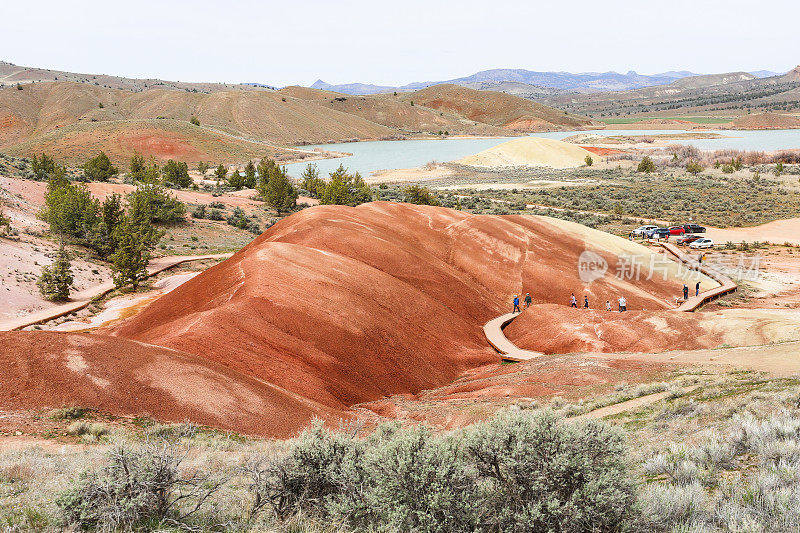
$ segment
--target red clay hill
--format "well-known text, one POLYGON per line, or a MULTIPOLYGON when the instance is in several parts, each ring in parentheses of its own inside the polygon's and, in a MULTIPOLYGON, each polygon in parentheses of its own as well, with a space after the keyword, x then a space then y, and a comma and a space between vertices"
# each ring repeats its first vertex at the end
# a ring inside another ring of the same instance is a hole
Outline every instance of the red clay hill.
POLYGON ((9 411, 74 406, 89 407, 122 416, 150 415, 160 420, 179 422, 187 419, 206 425, 249 433, 285 437, 294 435, 298 420, 307 420, 314 416, 333 419, 341 414, 204 358, 165 348, 123 339, 91 334, 63 333, 32 331, 0 333, 0 410, 9 411))
POLYGON ((354 207, 315 206, 283 219, 242 250, 153 302, 139 314, 113 328, 85 335, 33 331, 0 333, 0 409, 36 409, 74 405, 98 408, 119 415, 148 414, 158 419, 178 421, 188 418, 205 424, 257 434, 282 437, 298 432, 315 416, 334 422, 351 414, 350 405, 442 387, 480 367, 497 368, 499 359, 483 337, 482 325, 490 319, 510 310, 511 295, 530 291, 539 307, 563 310, 572 291, 601 302, 625 293, 631 309, 665 309, 682 284, 677 279, 645 278, 635 281, 610 275, 584 286, 577 271, 578 257, 586 248, 600 254, 614 274, 624 253, 652 253, 635 243, 569 222, 534 216, 483 216, 437 207, 379 202, 354 207))
MULTIPOLYGON (((636 246, 628 241, 570 223, 532 216, 478 216, 443 208, 380 202, 355 207, 317 206, 284 219, 230 259, 210 269, 160 299, 113 331, 114 335, 192 353, 239 373, 271 384, 330 409, 343 410, 348 406, 399 393, 412 393, 449 383, 469 369, 498 361, 484 339, 480 327, 491 318, 508 311, 511 295, 528 289, 540 301, 566 303, 571 291, 583 291, 576 267, 579 255, 589 245, 609 262, 612 273, 618 261, 619 246, 636 246)), ((591 292, 599 298, 625 291, 631 307, 665 308, 679 285, 677 281, 643 280, 636 284, 610 276, 592 283, 591 292)), ((302 427, 308 419, 299 412, 295 428, 302 427)))

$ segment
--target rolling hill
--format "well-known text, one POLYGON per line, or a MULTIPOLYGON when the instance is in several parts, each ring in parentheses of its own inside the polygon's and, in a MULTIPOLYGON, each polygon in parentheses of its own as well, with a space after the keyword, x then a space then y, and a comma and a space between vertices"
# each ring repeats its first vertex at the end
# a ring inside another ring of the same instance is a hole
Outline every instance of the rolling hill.
POLYGON ((137 90, 111 88, 92 83, 59 80, 8 86, 0 90, 0 150, 16 157, 46 152, 67 163, 79 163, 103 149, 117 164, 128 160, 135 150, 158 159, 177 158, 188 162, 203 161, 237 163, 265 155, 281 158, 299 155, 286 147, 297 145, 435 135, 441 133, 479 135, 508 135, 509 130, 521 132, 570 128, 592 122, 515 96, 464 89, 454 92, 452 86, 434 87, 399 97, 392 95, 357 97, 299 87, 290 87, 277 91, 259 89, 195 92, 160 86, 137 90), (189 124, 191 117, 197 117, 201 126, 189 124))
POLYGON ((510 95, 492 91, 480 91, 450 84, 431 87, 410 93, 402 93, 399 97, 405 101, 449 113, 461 115, 471 120, 488 124, 508 130, 527 132, 582 128, 601 125, 585 117, 566 113, 558 109, 510 95))
POLYGON ((135 148, 159 159, 178 155, 161 148, 163 136, 171 143, 186 147, 180 155, 187 161, 241 162, 255 155, 282 153, 281 147, 293 144, 318 143, 348 139, 376 139, 397 136, 397 131, 353 115, 339 112, 309 101, 284 97, 272 91, 223 91, 207 94, 165 89, 150 89, 140 92, 109 89, 83 83, 51 82, 26 85, 22 91, 12 87, 0 90, 0 150, 13 155, 27 156, 46 149, 65 161, 80 162, 89 148, 83 148, 84 139, 90 139, 91 150, 103 149, 118 161, 129 158, 135 148), (202 126, 190 125, 189 120, 195 115, 202 126), (144 138, 139 141, 127 142, 130 136, 144 138))
MULTIPOLYGON (((512 295, 528 289, 538 300, 564 304, 572 292, 587 289, 593 299, 607 299, 623 291, 632 308, 665 309, 681 286, 675 265, 667 279, 658 276, 634 282, 611 276, 596 280, 586 289, 575 266, 581 253, 589 247, 606 260, 612 273, 625 253, 653 254, 638 244, 572 223, 533 216, 480 216, 443 208, 376 201, 356 207, 318 206, 304 210, 282 220, 228 260, 205 271, 159 299, 130 320, 112 328, 111 335, 193 354, 336 413, 351 406, 396 394, 413 394, 451 382, 468 370, 498 361, 497 356, 485 341, 480 325, 506 311, 512 295)), ((297 415, 293 429, 306 425, 308 412, 297 415)))
POLYGON ((273 89, 268 85, 258 84, 194 83, 190 82, 170 81, 150 78, 146 79, 132 78, 102 74, 85 74, 41 68, 20 66, 4 61, 0 61, 0 86, 43 82, 64 81, 88 84, 104 88, 117 89, 139 92, 152 88, 166 88, 205 93, 234 90, 256 90, 273 89))

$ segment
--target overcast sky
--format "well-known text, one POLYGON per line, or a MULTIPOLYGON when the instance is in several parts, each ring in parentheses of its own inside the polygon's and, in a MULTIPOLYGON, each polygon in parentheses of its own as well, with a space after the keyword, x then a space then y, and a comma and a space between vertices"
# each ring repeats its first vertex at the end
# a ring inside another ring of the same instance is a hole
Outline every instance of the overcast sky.
POLYGON ((330 83, 364 82, 390 85, 455 78, 490 68, 520 68, 542 71, 635 71, 648 74, 670 70, 686 70, 703 73, 766 69, 783 72, 800 63, 800 0, 673 0, 665 2, 609 0, 442 1, 436 0, 343 0, 221 1, 199 0, 68 1, 0 0, 0 58, 17 64, 86 73, 97 73, 184 81, 259 82, 275 85, 312 84, 318 77, 330 83))

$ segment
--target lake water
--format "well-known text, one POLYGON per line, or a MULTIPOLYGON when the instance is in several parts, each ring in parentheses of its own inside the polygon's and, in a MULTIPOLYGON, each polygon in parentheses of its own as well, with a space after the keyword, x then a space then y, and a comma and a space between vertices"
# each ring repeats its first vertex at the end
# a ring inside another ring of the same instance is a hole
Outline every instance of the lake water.
MULTIPOLYGON (((392 141, 374 141, 320 145, 301 147, 307 149, 320 148, 328 150, 352 153, 351 157, 314 161, 324 178, 341 164, 353 171, 357 171, 366 177, 376 170, 419 167, 431 161, 444 162, 455 160, 506 142, 509 138, 449 138, 443 139, 392 141)), ((701 149, 729 149, 770 151, 774 150, 800 148, 800 129, 790 130, 770 130, 752 131, 730 130, 704 130, 727 136, 727 138, 670 140, 670 143, 690 144, 701 149)), ((580 133, 588 133, 607 136, 622 135, 654 135, 670 133, 692 133, 688 131, 664 130, 610 130, 548 132, 532 134, 536 136, 559 140, 580 133)), ((286 165, 290 175, 298 179, 308 162, 286 165)))

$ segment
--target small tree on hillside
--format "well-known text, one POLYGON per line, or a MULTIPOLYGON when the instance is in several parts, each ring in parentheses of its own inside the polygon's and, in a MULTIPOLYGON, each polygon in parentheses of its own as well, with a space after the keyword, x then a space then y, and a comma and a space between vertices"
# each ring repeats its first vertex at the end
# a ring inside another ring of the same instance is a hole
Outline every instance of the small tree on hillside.
POLYGON ((194 116, 192 116, 190 120, 190 123, 196 126, 200 126, 200 122, 198 118, 194 116))
POLYGON ((655 172, 656 168, 655 164, 649 156, 644 156, 640 162, 637 168, 638 172, 648 173, 655 172))
POLYGON ((39 214, 40 218, 49 224, 51 232, 58 235, 66 235, 83 240, 87 239, 91 230, 97 222, 97 216, 99 209, 99 202, 93 198, 86 184, 72 184, 66 179, 64 167, 59 167, 48 182, 48 187, 45 196, 45 206, 39 214))
POLYGON ((245 187, 247 181, 246 177, 241 175, 239 169, 233 169, 230 174, 228 178, 228 183, 233 189, 239 190, 245 187))
POLYGON ((362 178, 358 172, 352 175, 348 173, 346 168, 341 165, 335 171, 330 174, 330 178, 326 186, 320 195, 320 200, 322 204, 329 205, 346 205, 355 206, 372 200, 372 191, 362 178))
POLYGON ((45 154, 43 153, 39 159, 34 153, 34 155, 31 162, 32 170, 37 181, 45 181, 55 172, 56 166, 54 160, 45 154))
POLYGON ((139 232, 142 228, 127 218, 117 229, 115 236, 118 246, 110 258, 112 262, 112 275, 115 286, 119 288, 129 284, 133 286, 134 290, 138 288, 139 283, 147 277, 147 268, 150 258, 150 241, 139 232))
POLYGON ((248 161, 248 162, 244 169, 245 173, 245 187, 250 189, 254 189, 257 185, 256 174, 256 167, 252 161, 248 161))
POLYGON ((145 161, 144 156, 137 151, 136 150, 130 160, 129 171, 129 176, 133 179, 141 182, 144 178, 146 170, 146 165, 145 161))
POLYGON ((696 175, 702 172, 705 168, 696 161, 688 161, 686 168, 687 172, 693 175, 696 175))
POLYGON ((288 178, 284 168, 280 173, 274 174, 264 186, 260 193, 265 201, 279 213, 289 211, 295 207, 298 195, 297 191, 288 178))
POLYGON ((10 217, 6 216, 4 210, 4 206, 2 200, 0 200, 0 235, 7 235, 11 233, 11 221, 10 217))
POLYGON ((427 188, 416 185, 413 185, 405 189, 405 195, 404 202, 420 205, 426 205, 437 206, 441 205, 435 195, 427 188))
POLYGON ((106 197, 100 209, 100 220, 93 229, 91 236, 90 243, 91 247, 103 258, 107 258, 115 251, 117 246, 116 237, 116 231, 124 216, 124 212, 120 195, 115 193, 106 197))
POLYGON ((587 154, 584 160, 586 165, 586 166, 591 167, 593 164, 593 158, 591 157, 592 156, 587 154))
POLYGON ((215 172, 216 180, 218 183, 226 181, 227 174, 227 170, 223 164, 219 164, 215 172))
POLYGON ((276 175, 280 172, 280 167, 272 158, 265 157, 260 160, 257 168, 258 174, 258 188, 261 189, 267 184, 271 176, 276 175))
POLYGON ((37 285, 43 297, 51 301, 64 301, 69 299, 70 289, 73 283, 73 279, 69 254, 65 249, 63 243, 61 243, 55 260, 52 265, 43 267, 40 275, 37 281, 37 285))
POLYGON ((189 187, 192 183, 191 177, 189 176, 187 163, 183 162, 176 162, 170 159, 164 166, 162 170, 163 179, 167 183, 173 184, 184 188, 189 187))
POLYGON ((197 165, 197 169, 200 174, 204 176, 210 167, 208 163, 203 161, 199 161, 197 165))
POLYGON ((136 189, 127 195, 128 207, 128 212, 136 215, 137 222, 149 225, 153 223, 176 224, 185 221, 186 209, 185 205, 176 198, 164 187, 156 182, 145 182, 139 184, 136 189))
POLYGON ((112 177, 118 174, 117 168, 113 166, 111 162, 104 152, 101 151, 96 157, 88 160, 83 167, 85 176, 93 181, 107 181, 112 177))
POLYGON ((307 191, 314 198, 319 198, 326 185, 325 181, 320 176, 317 165, 309 163, 307 166, 302 175, 302 180, 301 187, 307 191))

